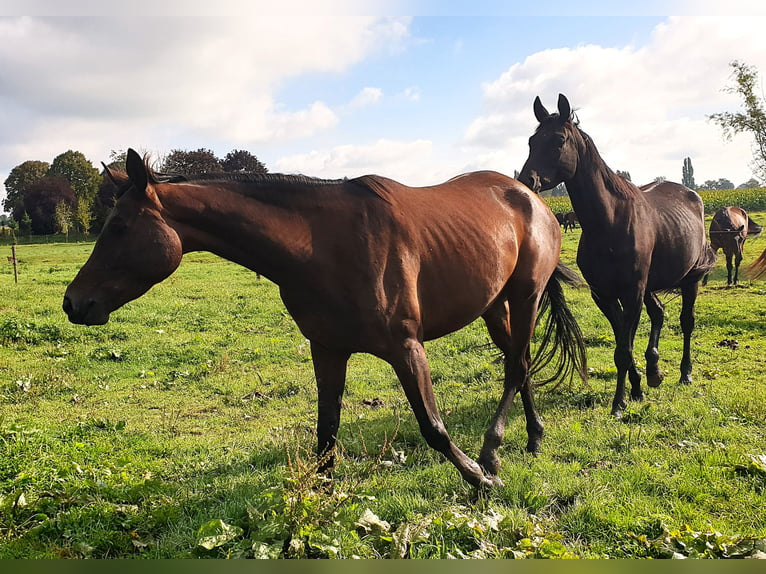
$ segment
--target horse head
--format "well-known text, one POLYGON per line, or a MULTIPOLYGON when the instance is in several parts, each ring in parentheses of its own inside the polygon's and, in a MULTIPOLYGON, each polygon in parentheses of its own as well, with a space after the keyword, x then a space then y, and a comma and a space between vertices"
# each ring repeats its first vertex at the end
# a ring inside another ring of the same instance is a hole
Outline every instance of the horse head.
POLYGON ((550 189, 572 176, 576 170, 578 153, 572 137, 573 133, 571 121, 572 110, 568 100, 562 93, 558 95, 558 113, 551 113, 544 107, 538 95, 533 104, 534 114, 540 125, 529 140, 530 152, 518 179, 535 192, 550 189))
POLYGON ((98 238, 91 255, 67 289, 64 297, 63 308, 72 323, 91 325, 107 323, 111 312, 148 291, 152 286, 168 277, 180 264, 183 252, 180 238, 172 227, 165 221, 161 204, 154 189, 157 182, 152 171, 135 151, 130 149, 127 154, 126 162, 127 174, 107 169, 107 174, 118 187, 119 197, 98 238))

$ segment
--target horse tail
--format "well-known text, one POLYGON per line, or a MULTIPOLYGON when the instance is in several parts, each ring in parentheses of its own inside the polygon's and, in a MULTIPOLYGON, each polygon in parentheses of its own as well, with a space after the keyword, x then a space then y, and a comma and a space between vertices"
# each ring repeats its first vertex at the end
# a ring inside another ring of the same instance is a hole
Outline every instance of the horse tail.
POLYGON ((713 249, 710 243, 707 243, 705 247, 705 252, 702 259, 698 264, 696 271, 696 273, 700 278, 705 277, 710 273, 715 266, 717 261, 717 250, 713 249))
POLYGON ((766 271, 766 250, 764 250, 758 258, 752 263, 747 267, 746 272, 748 276, 752 279, 756 279, 762 276, 766 271))
POLYGON ((572 379, 576 372, 583 381, 587 381, 586 345, 582 333, 576 320, 566 302, 561 282, 580 287, 584 283, 577 273, 560 262, 549 280, 540 303, 537 320, 539 323, 544 314, 549 311, 543 330, 541 342, 531 362, 529 371, 530 377, 539 372, 557 356, 554 374, 544 381, 536 382, 535 387, 557 380, 572 379))

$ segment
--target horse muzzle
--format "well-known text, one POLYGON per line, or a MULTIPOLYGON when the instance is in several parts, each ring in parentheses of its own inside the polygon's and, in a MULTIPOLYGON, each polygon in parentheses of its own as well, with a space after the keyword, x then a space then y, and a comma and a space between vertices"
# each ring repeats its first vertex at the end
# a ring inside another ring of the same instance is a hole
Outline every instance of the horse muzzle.
POLYGON ((93 299, 89 299, 84 301, 78 301, 67 295, 65 295, 62 306, 63 310, 67 315, 70 322, 89 326, 106 324, 109 319, 109 314, 103 306, 93 299))

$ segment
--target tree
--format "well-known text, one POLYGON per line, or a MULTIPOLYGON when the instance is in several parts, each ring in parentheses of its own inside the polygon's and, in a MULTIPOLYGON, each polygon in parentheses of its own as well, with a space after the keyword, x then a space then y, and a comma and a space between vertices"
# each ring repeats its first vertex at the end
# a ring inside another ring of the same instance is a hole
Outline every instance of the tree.
POLYGON ((20 222, 24 215, 24 195, 27 189, 44 177, 51 166, 47 162, 30 160, 22 163, 12 169, 4 183, 7 195, 3 202, 3 209, 8 212, 15 221, 20 222))
POLYGON ((739 189, 752 189, 760 187, 760 183, 754 178, 752 178, 736 187, 739 189))
POLYGON ((712 114, 707 117, 722 128, 724 140, 731 141, 734 135, 742 133, 750 133, 753 138, 753 158, 751 166, 755 174, 762 179, 766 179, 766 113, 764 97, 756 94, 756 89, 759 89, 758 80, 758 72, 756 68, 736 60, 730 63, 735 85, 724 88, 725 92, 740 95, 743 101, 744 111, 736 112, 725 112, 712 114))
POLYGON ((176 149, 172 150, 162 163, 161 171, 171 174, 189 175, 221 173, 223 170, 220 159, 218 159, 212 151, 204 148, 201 148, 195 151, 188 151, 176 149))
POLYGON ((19 221, 18 228, 19 226, 19 232, 23 235, 29 236, 32 232, 32 222, 31 218, 28 213, 24 210, 22 217, 19 221))
POLYGON ((55 205, 54 217, 54 221, 56 229, 59 233, 65 234, 68 240, 69 231, 72 223, 72 207, 64 201, 62 201, 55 205))
POLYGON ((264 164, 258 160, 256 156, 245 150, 235 150, 229 152, 221 162, 222 169, 226 172, 235 173, 259 173, 264 174, 269 172, 264 164))
POLYGON ((735 187, 731 181, 726 178, 721 178, 717 180, 707 180, 697 189, 704 190, 721 190, 734 189, 735 187))
POLYGON ((61 154, 54 159, 47 174, 46 175, 50 177, 63 177, 70 185, 72 190, 78 199, 83 198, 88 202, 92 202, 97 192, 101 179, 100 173, 84 155, 80 152, 70 150, 61 154))
POLYGON ((86 198, 79 198, 77 201, 72 218, 76 224, 80 232, 86 235, 89 233, 94 216, 92 209, 93 207, 91 201, 86 198))
POLYGON ((696 187, 694 179, 694 171, 690 156, 684 159, 682 171, 682 184, 687 187, 691 189, 695 189, 696 187))
POLYGON ((72 208, 76 202, 76 196, 68 181, 62 177, 44 177, 28 189, 24 196, 24 206, 31 223, 31 232, 35 234, 51 234, 56 232, 56 206, 63 201, 72 208))
POLYGON ((628 181, 632 181, 631 178, 630 173, 626 171, 622 171, 618 170, 617 169, 616 174, 622 177, 626 180, 628 181))

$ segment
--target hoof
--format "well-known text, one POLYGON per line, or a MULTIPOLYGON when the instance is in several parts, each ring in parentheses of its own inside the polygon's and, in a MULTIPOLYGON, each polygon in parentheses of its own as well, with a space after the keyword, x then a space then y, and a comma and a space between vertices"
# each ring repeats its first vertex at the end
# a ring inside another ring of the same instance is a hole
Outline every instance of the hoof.
POLYGON ((526 447, 526 451, 531 454, 536 455, 540 453, 542 439, 537 439, 533 440, 529 440, 526 447))
POLYGON ((616 417, 618 419, 622 417, 623 411, 628 407, 624 399, 618 402, 612 404, 611 415, 616 417))
POLYGON ((644 401, 645 397, 644 392, 640 391, 639 392, 635 394, 631 393, 631 400, 638 402, 644 401))
POLYGON ((682 376, 680 380, 679 379, 679 384, 684 385, 691 385, 692 383, 692 379, 690 375, 686 376, 682 376))
POLYGON ((649 387, 654 388, 659 387, 663 380, 665 376, 660 372, 651 375, 647 375, 647 383, 649 387))
POLYGON ((488 456, 481 455, 478 460, 478 463, 483 471, 487 474, 492 476, 496 475, 499 469, 500 464, 500 460, 498 456, 494 453, 491 455, 486 455, 488 456))
POLYGON ((478 492, 486 491, 498 487, 502 487, 503 483, 501 479, 494 475, 487 475, 482 477, 478 484, 476 485, 478 492))

